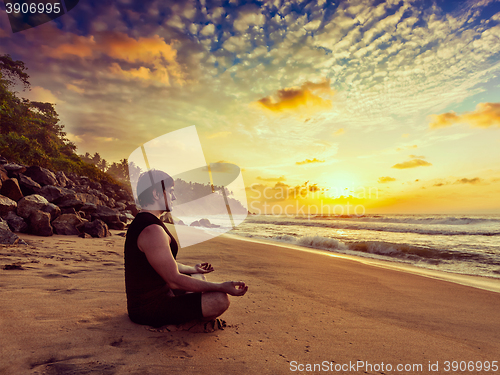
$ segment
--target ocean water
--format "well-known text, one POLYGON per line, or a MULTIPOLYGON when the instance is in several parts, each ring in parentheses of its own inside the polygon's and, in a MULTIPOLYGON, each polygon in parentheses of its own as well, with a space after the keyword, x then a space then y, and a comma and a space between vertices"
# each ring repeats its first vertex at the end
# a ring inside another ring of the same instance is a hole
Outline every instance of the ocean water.
MULTIPOLYGON (((485 276, 500 279, 500 215, 473 215, 469 216, 431 215, 380 215, 352 216, 284 216, 256 215, 247 217, 245 221, 228 233, 249 238, 277 241, 322 250, 415 265, 424 268, 462 274, 485 276)), ((221 222, 223 226, 228 224, 221 222)))

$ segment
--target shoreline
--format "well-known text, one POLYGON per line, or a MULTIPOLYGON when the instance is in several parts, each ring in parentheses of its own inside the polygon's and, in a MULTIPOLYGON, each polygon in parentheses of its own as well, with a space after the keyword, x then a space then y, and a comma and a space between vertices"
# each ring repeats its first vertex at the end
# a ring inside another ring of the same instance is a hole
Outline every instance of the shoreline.
POLYGON ((222 236, 232 239, 269 245, 282 247, 298 251, 307 252, 324 256, 335 257, 354 261, 369 265, 413 274, 438 280, 446 281, 460 285, 468 286, 497 293, 500 293, 500 279, 485 276, 455 273, 449 271, 428 269, 410 264, 395 261, 378 259, 353 255, 334 252, 327 250, 311 248, 284 242, 269 240, 251 238, 228 233, 224 233, 222 236))

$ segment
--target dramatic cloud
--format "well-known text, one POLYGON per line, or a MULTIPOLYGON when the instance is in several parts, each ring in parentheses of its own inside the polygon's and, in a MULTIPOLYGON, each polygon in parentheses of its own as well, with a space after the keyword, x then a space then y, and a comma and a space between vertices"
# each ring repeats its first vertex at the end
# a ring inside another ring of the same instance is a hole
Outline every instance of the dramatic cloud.
POLYGON ((385 177, 379 177, 378 182, 379 183, 386 183, 396 181, 396 179, 392 177, 387 176, 385 177))
MULTIPOLYGON (((490 200, 495 191, 485 170, 497 170, 500 157, 498 102, 495 98, 498 93, 500 19, 496 1, 489 0, 457 2, 404 0, 300 1, 218 1, 170 0, 147 2, 124 0, 112 2, 87 2, 57 20, 14 35, 6 23, 0 24, 0 51, 25 62, 34 87, 46 89, 32 92, 39 100, 56 102, 58 112, 68 134, 77 144, 79 153, 98 152, 110 162, 126 158, 140 145, 163 134, 192 125, 197 126, 207 161, 236 158, 246 168, 245 184, 260 183, 279 194, 310 178, 343 194, 351 181, 357 185, 375 185, 378 191, 396 199, 417 176, 424 180, 411 188, 426 188, 437 195, 447 189, 467 192, 469 199, 444 199, 454 211, 457 204, 474 205, 480 198, 479 189, 484 189, 483 197, 490 200), (486 128, 490 131, 437 132, 428 130, 455 125, 456 129, 470 126, 486 128), (387 172, 387 167, 402 169, 431 165, 434 160, 434 168, 387 172), (434 183, 447 185, 439 189, 430 188, 434 183), (390 181, 389 173, 398 176, 396 181, 390 181), (474 175, 484 179, 474 183, 474 175), (427 114, 436 115, 426 121, 427 114)), ((308 185, 301 189, 311 197, 315 187, 308 185)), ((418 210, 427 209, 412 198, 411 206, 418 210)))
POLYGON ((433 129, 441 128, 450 126, 454 124, 455 123, 460 122, 460 117, 458 116, 453 112, 448 112, 450 113, 445 113, 438 115, 431 115, 432 120, 429 125, 430 128, 433 129))
POLYGON ((150 37, 140 37, 136 39, 130 37, 125 34, 117 32, 108 32, 86 37, 69 34, 70 42, 60 44, 54 47, 43 46, 42 49, 46 55, 56 59, 65 59, 74 56, 85 59, 96 59, 105 55, 117 61, 110 63, 110 71, 114 74, 129 79, 135 79, 152 82, 158 82, 170 86, 172 77, 179 84, 183 84, 185 75, 176 59, 177 51, 157 35, 150 37), (139 67, 133 67, 129 65, 139 65, 139 67))
POLYGON ((267 97, 260 99, 257 103, 260 107, 271 111, 277 113, 288 111, 298 111, 303 110, 315 112, 321 110, 330 109, 332 106, 331 100, 322 98, 319 94, 324 94, 333 95, 334 91, 330 87, 330 81, 327 80, 320 83, 306 82, 299 88, 287 88, 279 90, 274 97, 267 97))
POLYGON ((430 116, 432 120, 428 126, 432 129, 436 129, 450 126, 457 123, 467 123, 473 127, 486 128, 495 126, 500 127, 500 103, 479 103, 476 107, 476 111, 467 112, 461 115, 458 115, 453 112, 445 113, 438 115, 432 115, 430 116))
POLYGON ((246 31, 250 26, 260 26, 264 24, 265 20, 265 16, 261 12, 259 8, 254 9, 242 10, 239 15, 237 19, 234 21, 233 25, 234 29, 242 33, 246 31))
POLYGON ((315 158, 311 160, 309 159, 305 159, 304 161, 296 162, 297 165, 301 165, 315 163, 323 163, 326 161, 324 160, 319 160, 316 158, 315 158))
POLYGON ((26 92, 27 93, 23 93, 23 97, 33 101, 37 101, 55 103, 61 103, 62 101, 57 98, 51 91, 44 88, 42 87, 36 86, 31 88, 31 90, 26 92))
POLYGON ((422 166, 431 166, 432 164, 428 162, 421 159, 412 159, 412 160, 401 163, 396 164, 392 166, 392 168, 399 169, 403 169, 414 168, 422 166))

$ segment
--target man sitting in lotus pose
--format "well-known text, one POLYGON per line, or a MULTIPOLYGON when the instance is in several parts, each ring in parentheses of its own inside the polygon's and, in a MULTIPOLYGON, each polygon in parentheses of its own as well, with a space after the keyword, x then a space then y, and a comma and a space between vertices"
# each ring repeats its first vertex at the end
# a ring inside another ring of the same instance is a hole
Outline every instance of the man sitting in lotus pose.
POLYGON ((139 177, 137 189, 139 203, 142 208, 128 228, 125 244, 125 275, 128 313, 131 320, 136 323, 158 327, 169 324, 179 324, 196 320, 213 320, 229 308, 228 294, 234 296, 243 296, 249 288, 242 281, 229 281, 221 283, 208 282, 203 275, 214 270, 210 264, 203 263, 192 266, 186 266, 176 261, 178 246, 176 240, 159 218, 164 212, 172 210, 172 201, 176 199, 174 193, 174 181, 167 173, 157 170, 150 170, 139 177), (160 181, 154 185, 152 181, 160 181))

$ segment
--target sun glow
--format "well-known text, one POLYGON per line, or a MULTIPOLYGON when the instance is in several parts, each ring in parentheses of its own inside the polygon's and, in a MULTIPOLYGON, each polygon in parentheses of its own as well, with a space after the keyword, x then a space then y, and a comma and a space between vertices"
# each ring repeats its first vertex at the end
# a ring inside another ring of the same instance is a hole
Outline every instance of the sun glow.
POLYGON ((341 196, 345 197, 351 195, 355 195, 359 190, 359 178, 354 174, 350 172, 339 171, 331 174, 324 180, 324 184, 327 188, 326 195, 333 198, 337 198, 341 196))

